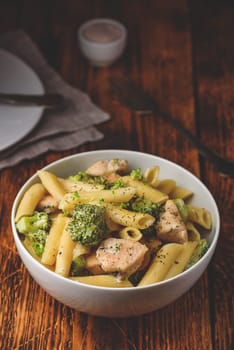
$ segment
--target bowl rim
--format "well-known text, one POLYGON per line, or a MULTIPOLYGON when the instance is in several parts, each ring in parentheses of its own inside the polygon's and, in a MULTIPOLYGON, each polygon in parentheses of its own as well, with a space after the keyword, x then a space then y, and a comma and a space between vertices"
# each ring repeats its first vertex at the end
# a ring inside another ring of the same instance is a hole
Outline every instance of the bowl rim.
POLYGON ((110 18, 102 17, 98 17, 100 18, 95 18, 88 20, 82 24, 81 25, 78 29, 78 37, 81 42, 86 43, 86 44, 95 48, 106 47, 110 48, 113 46, 115 46, 123 41, 125 41, 127 36, 127 30, 125 26, 120 22, 114 19, 110 18), (96 23, 108 23, 112 24, 116 26, 120 29, 121 34, 119 38, 113 40, 105 43, 101 42, 97 42, 87 39, 83 34, 84 29, 96 23))
POLYGON ((61 158, 48 164, 40 169, 46 170, 51 167, 55 166, 59 164, 80 156, 84 157, 87 155, 106 153, 119 152, 123 154, 127 152, 133 155, 150 156, 154 157, 154 158, 176 167, 183 171, 202 186, 209 196, 212 202, 215 211, 213 214, 217 221, 212 242, 211 243, 208 250, 195 264, 188 269, 175 276, 163 281, 154 283, 149 285, 133 287, 123 287, 117 288, 92 285, 87 284, 64 277, 47 268, 30 254, 22 242, 16 229, 14 218, 20 199, 31 182, 35 183, 39 176, 35 173, 22 185, 13 202, 11 213, 11 225, 14 239, 19 255, 21 256, 17 246, 20 245, 27 257, 40 268, 53 277, 72 285, 75 285, 93 289, 113 291, 117 293, 121 290, 130 293, 138 290, 156 288, 177 280, 184 278, 188 274, 199 267, 208 256, 207 252, 210 252, 211 253, 210 260, 214 253, 220 233, 220 216, 217 204, 213 196, 209 190, 199 178, 182 166, 172 161, 162 157, 149 153, 139 151, 119 149, 101 149, 99 150, 81 152, 61 158))

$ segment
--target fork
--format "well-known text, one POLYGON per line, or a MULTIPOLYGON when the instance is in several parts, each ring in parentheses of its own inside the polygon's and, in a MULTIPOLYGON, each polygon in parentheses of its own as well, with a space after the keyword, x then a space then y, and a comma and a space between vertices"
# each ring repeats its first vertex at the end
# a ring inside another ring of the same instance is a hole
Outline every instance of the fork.
POLYGON ((113 96, 117 98, 121 103, 132 110, 141 114, 141 115, 146 116, 153 113, 155 116, 159 117, 171 125, 187 138, 200 154, 213 164, 217 171, 223 176, 234 177, 234 162, 221 156, 204 144, 201 140, 168 114, 168 113, 160 111, 157 104, 152 96, 139 86, 132 81, 124 78, 118 81, 111 78, 110 81, 111 92, 113 96))
POLYGON ((0 104, 6 105, 17 106, 41 106, 43 107, 52 109, 57 108, 64 108, 67 102, 65 98, 65 97, 60 94, 54 94, 56 93, 38 95, 30 94, 18 94, 4 93, 0 93, 0 104))

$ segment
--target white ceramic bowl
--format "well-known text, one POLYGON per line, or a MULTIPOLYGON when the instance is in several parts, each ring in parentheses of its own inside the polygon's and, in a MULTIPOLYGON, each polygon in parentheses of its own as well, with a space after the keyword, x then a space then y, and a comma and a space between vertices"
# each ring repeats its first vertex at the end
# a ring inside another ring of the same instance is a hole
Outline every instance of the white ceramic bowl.
POLYGON ((104 18, 98 18, 86 22, 82 24, 78 31, 78 40, 81 51, 86 58, 95 66, 106 66, 111 64, 115 62, 122 54, 124 50, 126 45, 127 31, 124 25, 117 21, 112 19, 104 18))
POLYGON ((141 153, 133 151, 117 150, 102 150, 82 153, 64 158, 53 163, 44 168, 62 177, 77 173, 77 171, 86 169, 93 163, 99 160, 107 159, 120 158, 127 159, 131 168, 136 168, 140 167, 142 171, 151 166, 156 165, 160 165, 160 178, 172 178, 176 180, 178 184, 190 189, 195 193, 192 204, 204 207, 211 212, 213 223, 213 227, 211 231, 207 236, 210 246, 206 253, 194 266, 177 276, 168 280, 153 285, 131 288, 122 288, 118 289, 92 286, 73 281, 60 276, 43 266, 30 255, 23 245, 18 235, 14 222, 16 210, 24 192, 34 183, 39 182, 38 176, 35 174, 23 185, 16 198, 13 205, 11 218, 13 234, 16 246, 23 262, 31 275, 38 284, 47 292, 56 299, 70 307, 89 314, 110 317, 123 317, 134 316, 144 314, 163 307, 171 303, 180 297, 191 288, 204 272, 214 253, 219 234, 220 224, 219 213, 214 199, 211 194, 201 181, 188 171, 180 166, 169 161, 153 155, 141 153))

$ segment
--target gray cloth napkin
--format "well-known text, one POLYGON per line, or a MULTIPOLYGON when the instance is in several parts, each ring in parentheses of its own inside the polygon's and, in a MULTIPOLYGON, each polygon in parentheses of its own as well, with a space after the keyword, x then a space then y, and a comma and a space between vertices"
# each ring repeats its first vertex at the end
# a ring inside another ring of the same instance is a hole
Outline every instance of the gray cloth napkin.
POLYGON ((25 159, 31 159, 49 151, 58 151, 67 150, 78 146, 86 142, 99 140, 103 138, 103 134, 93 126, 110 119, 110 115, 103 111, 93 103, 87 94, 70 85, 62 79, 56 71, 50 67, 36 45, 24 31, 18 30, 19 31, 5 33, 0 36, 0 48, 7 50, 20 58, 34 70, 43 83, 46 92, 51 93, 61 93, 71 101, 68 108, 63 111, 53 110, 45 110, 40 122, 31 133, 20 142, 6 150, 0 152, 0 170, 6 167, 13 166, 25 159))

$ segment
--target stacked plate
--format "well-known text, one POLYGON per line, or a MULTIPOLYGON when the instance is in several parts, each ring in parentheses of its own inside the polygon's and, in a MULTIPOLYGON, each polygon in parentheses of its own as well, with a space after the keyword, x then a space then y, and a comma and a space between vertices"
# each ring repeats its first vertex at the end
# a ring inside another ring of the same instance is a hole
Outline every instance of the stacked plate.
MULTIPOLYGON (((33 94, 44 94, 44 88, 37 74, 27 65, 21 60, 6 50, 0 49, 0 93, 33 94)), ((0 152, 8 148, 22 139, 38 124, 43 112, 43 107, 31 107, 13 106, 0 104, 0 152)))

